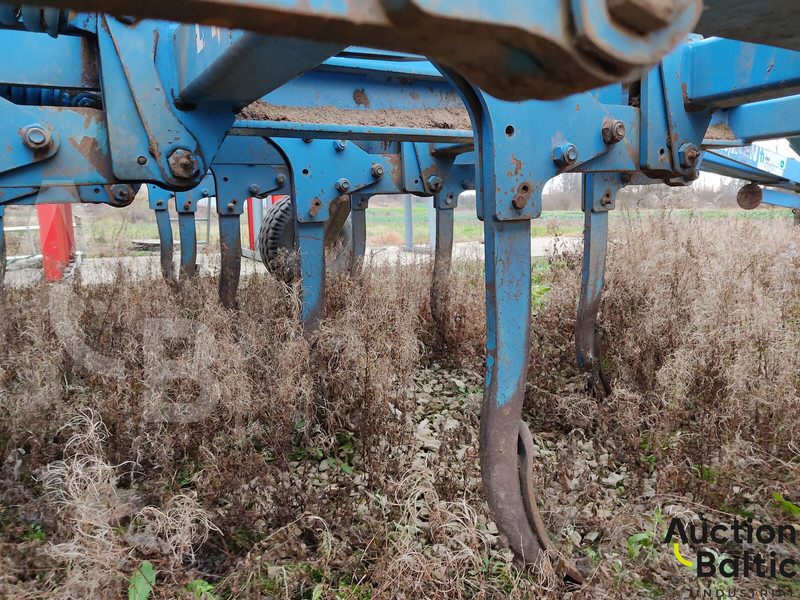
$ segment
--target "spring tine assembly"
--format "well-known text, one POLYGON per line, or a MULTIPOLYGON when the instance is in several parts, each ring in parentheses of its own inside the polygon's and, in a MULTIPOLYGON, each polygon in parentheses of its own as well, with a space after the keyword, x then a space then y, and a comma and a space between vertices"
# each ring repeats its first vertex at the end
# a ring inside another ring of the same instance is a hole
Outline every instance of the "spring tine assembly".
POLYGON ((159 235, 160 245, 160 261, 163 275, 166 280, 174 282, 175 278, 174 274, 173 251, 174 245, 168 205, 171 196, 169 192, 152 184, 148 186, 150 208, 154 210, 159 235))
POLYGON ((440 193, 434 196, 434 205, 436 209, 436 232, 432 283, 430 295, 431 311, 435 326, 441 337, 446 336, 446 319, 449 290, 449 278, 452 258, 453 244, 454 210, 457 204, 458 194, 461 190, 460 182, 454 182, 449 178, 440 193))
POLYGON ((581 287, 575 332, 575 348, 579 369, 586 374, 588 391, 601 400, 611 393, 611 389, 603 369, 600 340, 597 334, 597 316, 602 292, 607 250, 609 210, 613 209, 615 197, 622 184, 617 176, 610 176, 586 174, 583 179, 583 207, 585 215, 584 246, 581 287))
POLYGON ((366 212, 371 194, 351 194, 351 213, 353 237, 353 259, 351 265, 351 275, 354 276, 361 272, 365 255, 366 247, 366 212))

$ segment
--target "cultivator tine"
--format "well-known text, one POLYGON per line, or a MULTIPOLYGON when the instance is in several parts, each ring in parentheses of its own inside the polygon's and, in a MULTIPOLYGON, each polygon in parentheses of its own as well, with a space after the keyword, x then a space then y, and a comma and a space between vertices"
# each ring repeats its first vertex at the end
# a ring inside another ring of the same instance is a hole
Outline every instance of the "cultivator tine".
POLYGON ((449 277, 452 259, 454 214, 452 198, 453 194, 446 194, 442 193, 435 197, 436 213, 436 234, 432 284, 430 296, 432 317, 437 330, 442 336, 445 332, 445 316, 448 303, 449 287, 449 277))
POLYGON ((222 305, 226 308, 237 308, 236 298, 240 276, 241 260, 240 214, 223 214, 219 213, 219 219, 221 262, 221 266, 219 286, 219 295, 222 305))
POLYGON ((178 214, 178 218, 180 242, 180 275, 182 280, 185 277, 192 277, 196 274, 197 248, 196 225, 194 212, 183 211, 179 209, 178 214))
POLYGON ((172 230, 168 206, 170 193, 154 185, 149 185, 149 200, 150 208, 154 210, 158 230, 160 245, 160 260, 162 272, 165 279, 169 281, 174 281, 174 274, 173 251, 174 247, 172 230))
POLYGON ((6 268, 6 262, 7 258, 6 253, 6 245, 3 225, 4 217, 4 207, 0 205, 0 300, 2 300, 4 295, 4 284, 6 268))
POLYGON ((597 334, 597 316, 602 292, 607 250, 608 230, 608 210, 613 207, 614 196, 619 187, 597 175, 584 175, 583 206, 585 214, 584 247, 581 288, 575 332, 575 343, 577 362, 580 370, 588 375, 587 387, 589 392, 601 400, 611 393, 611 389, 603 369, 600 340, 597 334))
POLYGON ((156 220, 158 228, 160 243, 160 260, 163 276, 168 280, 174 280, 173 245, 174 247, 169 211, 165 209, 155 211, 156 220))
POLYGON ((530 221, 500 222, 487 214, 485 221, 486 294, 487 302, 487 369, 480 425, 480 452, 484 487, 491 512, 500 531, 506 536, 514 553, 528 564, 536 563, 547 543, 529 517, 529 504, 523 495, 518 460, 520 418, 526 385, 529 360, 531 297, 530 221))
POLYGON ((351 277, 356 275, 362 270, 366 247, 366 210, 370 196, 363 194, 352 194, 351 213, 353 237, 353 259, 351 267, 351 277))
MULTIPOLYGON (((529 522, 532 523, 538 538, 542 543, 543 549, 551 552, 554 548, 548 536, 546 529, 539 513, 535 498, 535 491, 533 471, 533 462, 534 452, 532 435, 526 423, 520 419, 519 426, 519 443, 518 447, 519 469, 519 474, 523 498, 529 522)), ((564 561, 561 566, 564 578, 572 582, 580 584, 583 580, 582 575, 571 565, 564 561)))
POLYGON ((325 265, 324 222, 300 222, 295 220, 297 242, 302 291, 302 304, 301 315, 306 333, 314 333, 318 328, 323 314, 325 294, 325 265))

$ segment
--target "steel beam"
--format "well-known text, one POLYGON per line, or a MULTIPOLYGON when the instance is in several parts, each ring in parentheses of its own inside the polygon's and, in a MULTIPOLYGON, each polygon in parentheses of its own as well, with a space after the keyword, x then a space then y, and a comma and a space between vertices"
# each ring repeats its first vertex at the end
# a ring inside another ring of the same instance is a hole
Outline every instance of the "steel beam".
POLYGON ((696 40, 685 45, 682 55, 681 77, 686 86, 683 91, 685 104, 690 107, 708 109, 732 106, 800 93, 800 52, 724 39, 696 40))
POLYGON ((343 49, 343 45, 312 42, 300 39, 258 35, 240 31, 231 31, 216 27, 193 25, 181 25, 176 33, 176 56, 178 63, 179 101, 188 106, 199 105, 207 106, 220 105, 233 110, 238 110, 316 66, 343 49))

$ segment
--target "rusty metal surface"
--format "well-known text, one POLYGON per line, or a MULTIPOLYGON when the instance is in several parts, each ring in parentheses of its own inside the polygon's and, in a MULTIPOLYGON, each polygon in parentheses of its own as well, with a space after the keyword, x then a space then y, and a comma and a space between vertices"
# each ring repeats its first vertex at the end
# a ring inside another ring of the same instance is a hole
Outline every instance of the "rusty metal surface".
POLYGON ((180 246, 180 276, 181 280, 185 277, 193 277, 196 273, 197 244, 195 216, 194 212, 185 212, 179 210, 178 214, 179 224, 180 246))
POLYGON ((154 210, 158 229, 160 241, 160 262, 164 278, 168 280, 174 280, 173 251, 173 237, 169 213, 166 209, 154 210))
POLYGON ((602 291, 607 248, 608 212, 596 213, 587 209, 585 215, 584 244, 581 291, 576 322, 575 334, 576 356, 580 370, 588 375, 588 390, 599 398, 604 398, 612 391, 603 370, 602 363, 600 341, 596 331, 598 310, 602 291))
MULTIPOLYGON (((538 510, 535 491, 535 482, 533 474, 534 452, 532 436, 526 423, 520 419, 519 426, 519 445, 518 449, 519 459, 519 473, 520 483, 528 519, 533 524, 544 551, 550 551, 555 548, 550 540, 545 526, 538 510)), ((574 583, 579 584, 583 583, 583 577, 573 565, 563 562, 556 567, 561 571, 562 577, 574 583)))
POLYGON ((239 215, 230 215, 219 213, 221 264, 219 287, 219 295, 222 305, 227 309, 237 308, 236 294, 237 295, 241 266, 241 252, 240 219, 239 215))
POLYGON ((449 278, 451 266, 453 243, 454 210, 450 209, 444 209, 438 208, 436 212, 436 238, 432 282, 430 296, 432 318, 435 326, 440 335, 444 336, 447 330, 446 325, 446 317, 449 293, 449 278))
POLYGON ((763 200, 763 192, 761 187, 755 183, 751 183, 743 186, 737 193, 737 203, 739 207, 745 210, 752 210, 760 206, 763 200))

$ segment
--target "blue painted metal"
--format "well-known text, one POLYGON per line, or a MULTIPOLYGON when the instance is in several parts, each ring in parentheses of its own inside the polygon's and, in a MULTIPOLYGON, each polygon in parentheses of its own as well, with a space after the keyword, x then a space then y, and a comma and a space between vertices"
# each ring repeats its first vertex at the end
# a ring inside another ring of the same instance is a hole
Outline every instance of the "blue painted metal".
MULTIPOLYGON (((642 74, 673 46, 676 39, 690 31, 699 16, 701 4, 698 0, 687 0, 657 27, 645 33, 608 12, 605 0, 564 0, 548 3, 527 4, 511 0, 499 0, 490 6, 481 1, 432 3, 422 8, 412 0, 343 0, 339 2, 288 3, 284 0, 210 0, 200 3, 190 0, 140 3, 129 0, 51 0, 52 4, 78 10, 89 10, 194 23, 222 22, 229 26, 281 36, 338 44, 356 43, 395 50, 424 53, 464 73, 469 79, 496 96, 514 99, 534 97, 552 99, 642 74)), ((228 36, 229 30, 218 29, 221 38, 228 36)))
POLYGON ((3 67, 0 71, 0 85, 29 86, 46 86, 50 88, 58 88, 96 90, 100 90, 97 67, 89 41, 86 37, 74 36, 61 36, 53 38, 30 32, 9 30, 2 33, 3 49, 3 67), (58 64, 58 68, 54 68, 54 59, 58 64))
POLYGON ((800 209, 800 195, 788 193, 776 190, 764 189, 763 192, 763 202, 766 204, 788 208, 796 211, 800 209))
POLYGON ((239 31, 228 31, 214 26, 179 26, 174 37, 179 70, 178 76, 179 86, 178 100, 185 105, 220 106, 227 110, 235 110, 247 105, 339 52, 345 46, 337 44, 324 44, 293 38, 265 36, 239 31))
POLYGON ((800 135, 800 94, 790 97, 755 103, 730 109, 726 111, 727 122, 734 136, 746 142, 784 137, 790 137, 800 135))
POLYGON ((702 40, 693 40, 687 45, 682 54, 685 87, 683 91, 685 101, 692 106, 707 109, 736 106, 742 104, 800 93, 800 52, 759 45, 743 43, 726 39, 714 38, 702 40))

